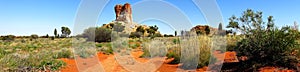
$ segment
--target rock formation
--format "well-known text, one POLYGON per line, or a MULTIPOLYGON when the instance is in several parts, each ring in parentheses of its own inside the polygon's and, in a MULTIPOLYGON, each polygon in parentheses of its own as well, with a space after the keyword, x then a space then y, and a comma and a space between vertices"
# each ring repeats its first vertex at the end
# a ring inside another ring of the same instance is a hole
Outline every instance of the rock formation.
POLYGON ((125 3, 127 4, 121 5, 119 4, 114 7, 115 10, 116 18, 115 20, 117 21, 121 21, 129 23, 133 22, 132 21, 132 14, 131 5, 129 3, 125 3))
MULTIPOLYGON (((205 34, 207 30, 205 29, 209 29, 209 34, 207 35, 212 35, 217 34, 218 30, 219 29, 211 27, 207 25, 202 26, 204 25, 198 25, 194 27, 190 30, 193 31, 200 32, 200 34, 205 34)), ((197 34, 198 34, 198 33, 197 32, 197 34)))

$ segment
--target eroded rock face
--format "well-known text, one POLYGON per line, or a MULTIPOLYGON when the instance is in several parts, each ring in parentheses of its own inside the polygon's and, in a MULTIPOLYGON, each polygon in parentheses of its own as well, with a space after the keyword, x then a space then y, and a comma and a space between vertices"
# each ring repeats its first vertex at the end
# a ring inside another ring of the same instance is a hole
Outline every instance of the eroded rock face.
POLYGON ((113 8, 115 8, 116 20, 117 21, 122 21, 127 22, 129 22, 127 23, 132 22, 132 14, 131 5, 128 3, 127 3, 123 5, 117 5, 113 8))
POLYGON ((116 19, 118 18, 121 13, 122 9, 122 5, 117 5, 113 8, 115 9, 116 19))

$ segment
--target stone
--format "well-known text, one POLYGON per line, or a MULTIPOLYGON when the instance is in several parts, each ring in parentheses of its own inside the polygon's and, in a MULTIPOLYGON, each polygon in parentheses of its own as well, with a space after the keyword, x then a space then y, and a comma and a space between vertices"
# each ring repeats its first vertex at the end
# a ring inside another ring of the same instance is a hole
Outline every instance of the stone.
POLYGON ((115 9, 116 18, 115 21, 122 21, 128 23, 132 23, 133 22, 132 17, 132 12, 131 5, 129 3, 125 3, 127 4, 121 5, 119 4, 114 7, 115 9))

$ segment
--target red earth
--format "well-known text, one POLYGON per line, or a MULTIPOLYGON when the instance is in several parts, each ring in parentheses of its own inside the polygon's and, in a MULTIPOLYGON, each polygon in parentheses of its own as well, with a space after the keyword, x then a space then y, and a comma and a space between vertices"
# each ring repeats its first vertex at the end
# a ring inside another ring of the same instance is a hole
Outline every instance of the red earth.
MULTIPOLYGON (((100 64, 98 64, 99 60, 101 64, 105 71, 110 72, 129 72, 116 62, 114 55, 107 55, 100 52, 96 54, 98 59, 93 58, 80 59, 76 59, 79 61, 77 62, 83 61, 87 63, 77 63, 79 64, 78 66, 84 65, 84 67, 79 69, 78 69, 75 59, 65 59, 67 58, 60 59, 67 63, 67 66, 62 69, 61 68, 61 72, 79 72, 79 70, 86 72, 98 71, 102 69, 98 69, 95 67, 99 67, 100 64), (82 69, 87 69, 85 70, 80 70, 82 69), (83 68, 86 67, 88 68, 83 68), (97 61, 98 60, 98 63, 97 61)), ((174 72, 178 70, 183 70, 178 68, 181 65, 177 64, 167 64, 174 59, 166 59, 164 63, 155 71, 158 72, 174 72)), ((234 52, 229 52, 221 53, 215 52, 214 55, 218 60, 224 60, 224 62, 238 62, 238 60, 236 56, 235 57, 236 53, 234 52), (224 55, 225 53, 225 57, 224 55)), ((148 59, 138 57, 140 56, 144 53, 143 52, 139 50, 140 51, 131 52, 131 54, 134 58, 136 60, 140 62, 144 63, 148 61, 148 59)), ((291 70, 278 70, 278 68, 272 67, 265 67, 260 69, 261 72, 294 72, 291 70)), ((207 68, 209 67, 205 67, 195 70, 198 72, 204 72, 209 69, 207 68)), ((185 72, 189 72, 190 71, 184 70, 185 72)))

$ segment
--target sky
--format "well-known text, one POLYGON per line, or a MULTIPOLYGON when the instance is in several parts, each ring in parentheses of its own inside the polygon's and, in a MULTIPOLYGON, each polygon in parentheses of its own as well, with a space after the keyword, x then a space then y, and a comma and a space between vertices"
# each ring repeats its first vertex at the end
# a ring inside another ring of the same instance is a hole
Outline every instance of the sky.
MULTIPOLYGON (((25 35, 29 35, 33 34, 44 35, 49 34, 50 36, 54 35, 53 32, 56 27, 60 32, 60 27, 64 26, 68 27, 73 31, 74 24, 78 9, 82 1, 80 0, 0 0, 0 25, 1 23, 0 31, 0 35, 18 35, 16 36, 25 35)), ((128 3, 132 4, 133 17, 133 21, 141 24, 150 25, 156 25, 159 27, 159 31, 163 34, 174 34, 174 28, 171 23, 175 23, 186 22, 181 19, 186 17, 189 22, 193 26, 200 25, 204 25, 208 24, 201 10, 194 4, 192 0, 161 0, 165 3, 170 5, 167 6, 171 8, 162 9, 158 11, 146 11, 154 6, 148 6, 138 5, 143 1, 137 0, 110 0, 105 6, 99 16, 96 26, 102 26, 102 24, 108 23, 115 20, 114 7, 117 4, 123 4, 128 3), (139 19, 146 15, 171 15, 175 16, 166 19, 176 19, 171 22, 165 22, 162 20, 160 21, 159 19, 149 20, 142 21, 139 19), (181 17, 177 12, 167 12, 174 10, 170 7, 173 7, 182 13, 185 17, 181 17)), ((232 16, 232 15, 239 16, 247 9, 252 9, 256 11, 262 11, 265 19, 270 15, 274 16, 275 21, 275 25, 278 27, 289 25, 293 25, 294 21, 300 22, 300 10, 299 6, 300 0, 263 0, 218 0, 216 1, 222 16, 224 27, 228 24, 228 18, 232 16)), ((183 26, 189 23, 182 23, 183 26)), ((162 5, 161 8, 168 7, 162 5)), ((152 4, 156 4, 154 1, 152 4)))

